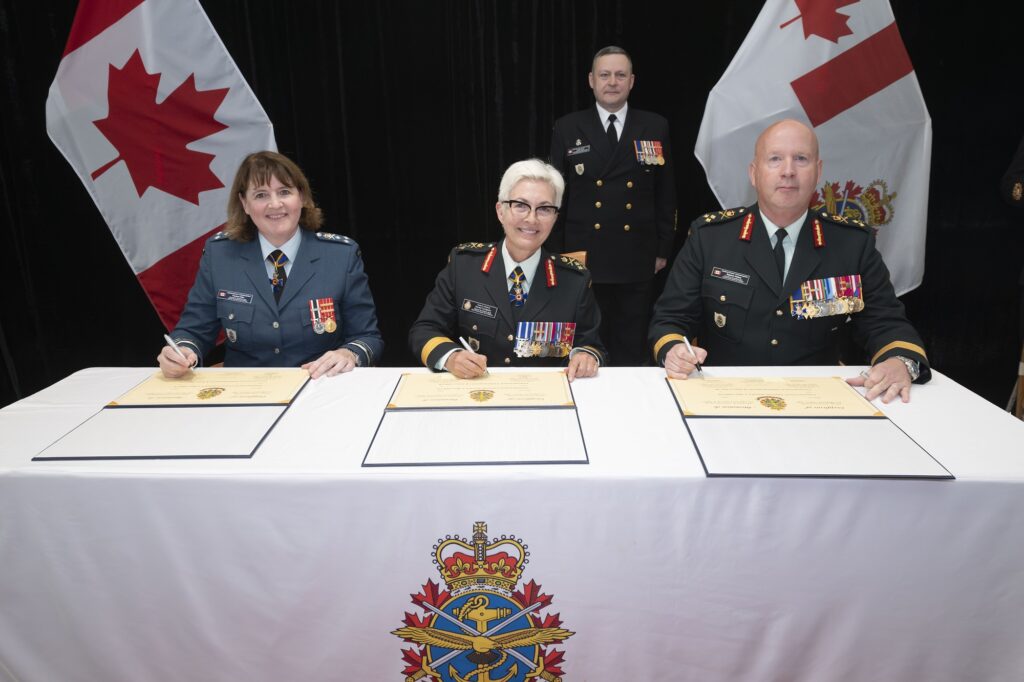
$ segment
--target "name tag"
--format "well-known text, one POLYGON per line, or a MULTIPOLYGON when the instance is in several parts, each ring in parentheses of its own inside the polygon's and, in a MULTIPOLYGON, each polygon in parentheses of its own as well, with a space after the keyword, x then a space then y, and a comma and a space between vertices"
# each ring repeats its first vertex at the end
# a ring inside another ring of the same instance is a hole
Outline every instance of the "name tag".
POLYGON ((467 312, 484 316, 492 319, 496 317, 498 312, 497 307, 480 302, 468 299, 464 299, 462 307, 467 312))
POLYGON ((235 303, 252 304, 253 294, 249 293, 238 292, 223 290, 219 290, 217 294, 217 299, 235 303))
POLYGON ((592 149, 590 145, 583 145, 581 146, 574 147, 567 150, 567 156, 572 156, 588 152, 592 149))
POLYGON ((748 286, 750 275, 733 271, 718 267, 713 267, 710 274, 711 277, 720 279, 748 286))

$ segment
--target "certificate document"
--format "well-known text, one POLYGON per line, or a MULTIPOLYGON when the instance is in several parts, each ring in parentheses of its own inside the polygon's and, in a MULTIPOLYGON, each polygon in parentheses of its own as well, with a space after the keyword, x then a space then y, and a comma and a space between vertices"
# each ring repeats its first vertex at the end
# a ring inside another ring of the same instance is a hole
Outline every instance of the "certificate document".
POLYGON ((404 373, 387 407, 387 410, 420 409, 541 408, 573 408, 574 403, 565 373, 559 370, 548 372, 491 372, 484 376, 469 380, 456 378, 451 373, 404 373))
POLYGON ((251 405, 288 405, 309 379, 309 372, 300 368, 282 368, 274 369, 234 370, 198 369, 181 378, 173 379, 165 378, 159 371, 135 387, 108 404, 107 407, 202 406, 251 405))
POLYGON ((684 416, 703 417, 885 417, 882 413, 840 377, 761 377, 709 378, 668 381, 684 416))

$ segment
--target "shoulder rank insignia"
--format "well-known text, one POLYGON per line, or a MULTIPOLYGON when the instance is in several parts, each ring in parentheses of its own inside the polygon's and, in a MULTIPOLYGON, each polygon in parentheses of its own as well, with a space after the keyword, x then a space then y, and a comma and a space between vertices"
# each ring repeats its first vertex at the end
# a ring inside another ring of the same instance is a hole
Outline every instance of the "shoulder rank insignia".
POLYGON ((496 243, 466 242, 456 246, 454 251, 458 254, 487 254, 481 267, 481 272, 488 273, 497 254, 497 247, 496 243))
POLYGON ((823 211, 818 213, 818 217, 822 219, 836 224, 852 226, 867 229, 869 226, 862 221, 855 219, 849 218, 843 215, 833 214, 823 211))
POLYGON ((462 252, 483 252, 495 246, 494 243, 467 242, 458 245, 455 251, 462 252))
POLYGON ((551 254, 549 262, 553 262, 557 264, 561 267, 579 272, 586 272, 586 266, 578 260, 570 256, 562 255, 556 256, 551 254))
POLYGON ((481 267, 481 272, 488 273, 498 252, 496 243, 467 242, 458 245, 455 250, 459 254, 487 254, 481 267))
POLYGON ((229 239, 229 235, 224 231, 219 231, 210 237, 209 241, 219 241, 229 239))
POLYGON ((350 244, 354 243, 349 237, 338 234, 326 232, 317 232, 316 236, 319 240, 324 241, 337 243, 350 244))
POLYGON ((706 213, 696 220, 694 223, 702 225, 720 223, 729 221, 747 213, 747 209, 743 206, 738 208, 726 209, 715 212, 706 213))

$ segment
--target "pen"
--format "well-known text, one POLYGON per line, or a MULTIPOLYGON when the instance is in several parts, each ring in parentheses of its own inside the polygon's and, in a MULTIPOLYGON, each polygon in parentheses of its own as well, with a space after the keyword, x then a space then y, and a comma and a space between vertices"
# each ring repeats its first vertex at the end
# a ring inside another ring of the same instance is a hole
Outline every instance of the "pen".
POLYGON ((182 352, 176 343, 168 334, 164 334, 164 338, 168 346, 170 346, 184 361, 185 359, 186 364, 190 364, 188 359, 182 352))
MULTIPOLYGON (((693 355, 696 361, 696 355, 687 337, 684 334, 683 341, 688 351, 693 355)), ((703 377, 703 374, 701 365, 699 362, 695 362, 695 366, 700 376, 703 377)))
MULTIPOLYGON (((459 340, 462 346, 468 351, 472 353, 476 353, 472 348, 468 342, 464 337, 460 336, 459 340)), ((489 375, 489 370, 485 369, 484 372, 485 375, 489 375)))

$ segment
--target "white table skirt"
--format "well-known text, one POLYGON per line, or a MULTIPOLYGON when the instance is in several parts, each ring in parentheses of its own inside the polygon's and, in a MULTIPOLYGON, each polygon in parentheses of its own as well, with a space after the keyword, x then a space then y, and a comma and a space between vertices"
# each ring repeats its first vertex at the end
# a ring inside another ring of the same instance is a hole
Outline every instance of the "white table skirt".
MULTIPOLYGON (((521 585, 534 579, 554 600, 542 613, 557 614, 574 635, 562 643, 564 680, 1019 680, 1024 661, 1024 425, 938 373, 929 385, 914 387, 911 403, 882 406, 887 415, 957 476, 957 481, 778 479, 706 479, 658 369, 609 369, 573 385, 591 464, 515 466, 362 468, 362 459, 400 370, 365 369, 310 385, 251 460, 30 462, 32 456, 153 370, 92 368, 0 411, 0 680, 403 680, 402 650, 414 646, 392 635, 408 612, 421 613, 409 598, 429 580, 442 582, 432 562, 434 543, 448 535, 471 536, 474 521, 486 521, 489 536, 514 535, 530 547, 521 585)), ((856 373, 859 368, 716 369, 721 375, 856 373)), ((493 438, 514 439, 516 423, 493 438)))

